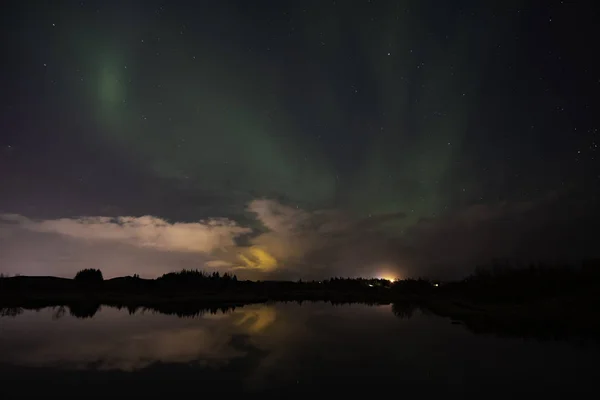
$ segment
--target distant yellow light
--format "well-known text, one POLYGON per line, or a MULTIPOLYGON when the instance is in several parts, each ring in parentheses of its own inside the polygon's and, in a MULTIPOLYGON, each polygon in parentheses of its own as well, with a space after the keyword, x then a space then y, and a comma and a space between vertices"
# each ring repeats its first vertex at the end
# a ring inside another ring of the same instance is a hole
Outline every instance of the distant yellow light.
POLYGON ((437 287, 440 285, 438 283, 434 283, 434 286, 437 287))

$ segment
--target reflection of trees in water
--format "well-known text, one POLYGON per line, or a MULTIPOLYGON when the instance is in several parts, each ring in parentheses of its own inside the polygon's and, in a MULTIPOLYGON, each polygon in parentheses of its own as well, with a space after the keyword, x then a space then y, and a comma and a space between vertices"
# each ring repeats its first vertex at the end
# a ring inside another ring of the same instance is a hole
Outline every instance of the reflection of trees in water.
MULTIPOLYGON (((101 307, 100 303, 74 303, 66 306, 62 305, 53 307, 52 320, 58 320, 62 318, 66 315, 67 309, 69 310, 69 315, 73 316, 73 317, 82 319, 94 317, 101 307)), ((42 308, 38 308, 38 310, 42 308)))
POLYGON ((92 318, 100 310, 101 306, 99 303, 90 303, 82 302, 80 303, 76 303, 68 305, 69 309, 70 315, 75 317, 84 319, 85 318, 92 318))
POLYGON ((152 310, 162 314, 175 315, 181 318, 193 318, 200 317, 206 314, 210 314, 215 315, 219 313, 227 313, 231 312, 236 309, 235 305, 227 306, 211 306, 198 308, 198 306, 194 306, 192 305, 180 307, 176 305, 172 307, 167 307, 161 306, 157 307, 153 307, 152 310))
POLYGON ((55 308, 54 309, 52 317, 53 320, 58 320, 62 318, 65 314, 66 313, 66 309, 65 306, 59 306, 55 308))
POLYGON ((392 304, 392 311, 395 316, 404 319, 410 319, 419 308, 419 306, 414 302, 410 300, 403 300, 401 301, 397 301, 392 304))
POLYGON ((15 317, 23 313, 24 309, 20 307, 0 307, 0 317, 15 317))
POLYGON ((237 305, 213 305, 215 304, 207 305, 188 303, 167 303, 148 306, 127 305, 111 304, 109 306, 120 310, 126 308, 130 316, 139 313, 151 312, 168 315, 174 315, 181 318, 193 318, 200 317, 206 314, 210 314, 215 315, 219 313, 228 313, 234 311, 237 305))
MULTIPOLYGON (((129 315, 143 314, 149 312, 176 316, 182 318, 195 318, 207 315, 227 314, 233 312, 238 308, 255 304, 266 304, 264 301, 232 303, 218 303, 212 302, 208 304, 204 302, 169 302, 154 304, 139 304, 101 303, 85 301, 79 301, 57 305, 56 303, 38 304, 21 307, 6 307, 0 308, 0 316, 16 316, 21 314, 26 310, 33 310, 38 311, 47 308, 52 308, 52 319, 57 320, 63 318, 67 313, 67 309, 69 315, 78 318, 92 318, 99 312, 102 306, 106 306, 111 308, 115 308, 119 310, 126 309, 129 315)), ((316 302, 330 304, 334 306, 356 304, 364 304, 372 306, 390 304, 385 302, 372 302, 368 301, 364 302, 344 301, 313 301, 291 300, 289 301, 283 301, 280 303, 287 303, 291 302, 299 305, 316 302)))
MULTIPOLYGON (((596 314, 590 313, 587 321, 563 319, 553 316, 542 318, 536 314, 517 315, 469 309, 450 304, 425 302, 413 297, 397 298, 391 306, 394 316, 401 319, 411 319, 418 310, 419 314, 451 319, 447 323, 460 323, 461 327, 477 335, 487 335, 491 334, 503 337, 516 337, 540 340, 569 340, 590 339, 600 342, 600 320, 594 318, 596 314)), ((0 307, 0 317, 16 317, 23 314, 25 310, 39 310, 52 307, 52 319, 59 319, 68 314, 76 318, 93 318, 103 306, 126 310, 131 315, 143 314, 147 312, 176 316, 182 318, 197 318, 209 314, 227 314, 233 312, 238 308, 255 304, 269 304, 264 302, 226 304, 189 302, 169 302, 158 304, 133 305, 129 304, 102 304, 89 302, 76 302, 63 305, 49 304, 38 304, 20 307, 0 307)), ((255 318, 264 322, 270 320, 269 316, 259 315, 254 311, 237 320, 240 325, 255 318)), ((326 301, 332 305, 358 304, 377 305, 390 303, 339 301, 326 301)), ((281 303, 292 302, 301 305, 312 301, 285 301, 281 303)), ((260 325, 252 324, 250 329, 260 330, 260 325)), ((572 313, 580 312, 573 308, 572 313)))

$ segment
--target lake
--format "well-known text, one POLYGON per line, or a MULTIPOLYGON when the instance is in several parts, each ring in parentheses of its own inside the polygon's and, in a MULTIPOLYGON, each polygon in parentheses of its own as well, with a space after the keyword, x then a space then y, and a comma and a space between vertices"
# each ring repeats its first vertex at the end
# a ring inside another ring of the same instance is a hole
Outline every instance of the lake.
POLYGON ((205 394, 265 393, 287 395, 311 394, 333 396, 360 393, 401 397, 406 395, 431 396, 475 395, 487 398, 525 397, 562 398, 594 393, 600 377, 598 362, 600 350, 596 343, 575 343, 476 335, 463 326, 418 310, 409 318, 401 318, 394 314, 391 305, 375 306, 356 304, 335 306, 328 303, 276 303, 248 305, 230 310, 209 312, 190 318, 139 310, 132 314, 126 309, 117 309, 103 306, 90 318, 78 318, 71 315, 68 309, 48 308, 0 318, 0 391, 3 399, 42 395, 71 396, 81 398, 104 398, 110 396, 187 396, 200 397, 205 394))

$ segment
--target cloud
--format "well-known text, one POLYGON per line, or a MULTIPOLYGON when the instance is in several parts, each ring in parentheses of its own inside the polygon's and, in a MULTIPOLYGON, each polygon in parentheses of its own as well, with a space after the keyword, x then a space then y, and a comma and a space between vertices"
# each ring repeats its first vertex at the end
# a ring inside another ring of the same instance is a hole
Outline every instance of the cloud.
MULTIPOLYGON (((273 257, 277 263, 277 268, 263 269, 278 278, 320 279, 329 276, 380 276, 387 275, 399 277, 435 276, 445 278, 459 278, 472 272, 477 265, 488 264, 495 259, 501 258, 524 262, 575 262, 581 259, 599 257, 600 253, 593 241, 594 223, 600 223, 600 219, 590 212, 590 205, 552 193, 531 200, 470 205, 432 218, 424 218, 410 225, 404 213, 374 214, 364 218, 357 218, 340 210, 307 211, 264 199, 250 203, 248 208, 268 230, 250 240, 252 246, 273 257), (387 229, 393 226, 402 228, 387 229)), ((260 262, 253 262, 252 266, 260 269, 260 262)))
POLYGON ((497 204, 475 205, 456 210, 434 218, 424 218, 408 228, 403 241, 406 256, 415 267, 413 274, 431 275, 444 278, 461 276, 472 272, 477 264, 487 264, 495 258, 507 257, 513 253, 515 243, 522 240, 525 216, 534 205, 529 203, 508 203, 502 202, 497 204))
POLYGON ((216 268, 224 272, 232 270, 239 263, 228 263, 218 257, 218 253, 228 253, 236 247, 235 239, 252 231, 248 228, 243 227, 230 220, 222 219, 213 219, 190 223, 170 223, 157 217, 94 217, 33 220, 21 215, 0 215, 0 272, 5 274, 48 275, 71 277, 82 268, 100 268, 106 278, 135 274, 149 278, 154 278, 168 272, 184 269, 195 269, 216 268))
POLYGON ((473 205, 415 222, 407 220, 403 212, 376 214, 359 218, 342 210, 306 210, 268 199, 250 201, 247 208, 264 227, 253 231, 229 219, 212 219, 189 223, 170 223, 157 217, 95 217, 52 219, 35 221, 20 215, 0 215, 0 272, 15 274, 73 276, 80 268, 100 268, 109 277, 133 274, 149 277, 184 268, 211 268, 236 273, 240 279, 321 279, 332 276, 392 276, 400 277, 433 276, 444 278, 456 278, 472 272, 476 265, 488 263, 496 258, 508 258, 525 261, 572 260, 599 256, 593 233, 600 219, 589 215, 590 204, 572 203, 552 195, 529 201, 473 205))
MULTIPOLYGON (((256 214, 257 219, 269 230, 250 239, 252 247, 240 254, 243 264, 266 271, 276 278, 286 278, 321 279, 325 276, 337 275, 354 276, 359 274, 372 276, 382 273, 380 265, 390 266, 397 257, 394 250, 389 246, 389 241, 381 232, 381 227, 388 222, 403 219, 405 215, 401 213, 384 214, 362 219, 357 219, 339 210, 324 210, 310 211, 284 205, 274 200, 263 199, 250 202, 248 210, 256 214), (262 255, 262 259, 270 262, 262 262, 258 255, 262 255)), ((395 268, 386 267, 388 273, 399 275, 399 271, 388 271, 395 268)))
POLYGON ((237 269, 255 269, 264 272, 272 271, 278 267, 278 263, 277 259, 264 248, 259 246, 252 246, 245 251, 239 253, 239 258, 242 263, 237 269))
POLYGON ((519 263, 539 262, 552 263, 571 263, 600 256, 598 248, 593 241, 593 233, 600 222, 598 214, 589 205, 551 193, 533 200, 516 202, 500 202, 489 204, 472 205, 435 218, 424 219, 408 229, 403 242, 411 262, 417 267, 415 273, 451 278, 459 278, 472 272, 477 265, 486 265, 497 259, 504 259, 519 263))
POLYGON ((1 226, 13 231, 3 258, 0 262, 2 272, 41 275, 73 276, 80 268, 100 268, 107 277, 119 276, 136 273, 146 277, 151 277, 182 268, 214 268, 223 271, 234 271, 241 279, 321 279, 325 276, 377 275, 383 272, 401 275, 392 271, 398 256, 388 237, 381 233, 379 228, 386 223, 403 219, 404 213, 386 214, 357 219, 339 210, 324 210, 308 211, 267 199, 259 199, 249 203, 247 208, 266 229, 249 236, 251 230, 227 219, 212 219, 191 223, 171 223, 156 217, 92 217, 33 220, 21 215, 0 215, 1 226), (236 239, 245 235, 247 245, 236 245, 236 239))
POLYGON ((212 260, 208 261, 204 264, 208 267, 217 268, 228 267, 232 267, 233 265, 231 262, 223 260, 212 260))
POLYGON ((162 219, 151 216, 134 217, 126 216, 113 218, 100 216, 94 217, 66 218, 51 220, 34 221, 19 215, 1 215, 0 219, 34 232, 54 233, 74 238, 91 241, 115 241, 141 247, 167 251, 202 253, 209 253, 217 249, 235 245, 234 238, 252 231, 248 228, 239 226, 233 221, 225 219, 213 219, 191 223, 170 223, 162 219))
POLYGON ((312 218, 311 214, 301 209, 283 205, 277 201, 265 199, 251 201, 248 206, 248 210, 256 214, 258 220, 267 228, 271 231, 281 235, 287 235, 295 233, 308 226, 312 218))

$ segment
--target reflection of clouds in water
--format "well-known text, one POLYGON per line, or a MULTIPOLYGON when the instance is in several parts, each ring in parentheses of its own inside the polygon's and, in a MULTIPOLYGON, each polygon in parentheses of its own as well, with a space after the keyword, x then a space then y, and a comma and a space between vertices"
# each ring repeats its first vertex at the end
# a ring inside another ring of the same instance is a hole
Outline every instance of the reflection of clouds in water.
POLYGON ((306 371, 307 364, 301 360, 311 353, 311 348, 322 346, 333 349, 349 334, 369 335, 376 321, 390 320, 397 326, 397 319, 391 315, 390 306, 374 307, 359 305, 333 307, 327 303, 306 303, 299 307, 295 302, 245 306, 228 313, 206 314, 197 318, 185 318, 155 313, 138 313, 130 316, 127 311, 104 307, 94 318, 82 320, 66 316, 57 321, 52 319, 53 310, 47 309, 38 313, 28 311, 15 318, 3 318, 0 322, 0 362, 25 366, 71 369, 88 369, 134 371, 148 367, 155 363, 194 364, 231 372, 240 367, 238 361, 247 366, 242 375, 244 388, 251 391, 281 385, 294 384, 306 371), (357 320, 361 321, 359 325, 348 325, 357 320))
POLYGON ((28 312, 17 318, 3 320, 2 344, 0 344, 0 361, 29 366, 59 366, 63 368, 83 369, 92 364, 100 370, 114 369, 130 371, 146 367, 156 362, 171 363, 199 362, 203 364, 218 365, 226 363, 234 357, 243 356, 243 352, 231 346, 231 338, 235 335, 256 333, 265 329, 275 321, 276 314, 273 307, 260 305, 239 308, 230 314, 209 314, 196 319, 181 319, 176 317, 156 314, 139 314, 131 316, 125 311, 105 308, 92 319, 83 321, 65 317, 52 322, 52 310, 47 309, 38 313, 28 312))
MULTIPOLYGON (((229 335, 216 335, 208 329, 202 327, 177 329, 173 331, 151 332, 126 338, 115 346, 109 346, 108 352, 102 353, 106 355, 100 367, 104 369, 111 369, 134 370, 144 368, 157 361, 176 363, 182 363, 196 361, 211 364, 219 364, 241 354, 228 346, 229 335)), ((82 354, 85 358, 96 356, 97 352, 90 354, 82 354)))
MULTIPOLYGON (((231 313, 206 314, 197 318, 185 318, 155 313, 138 313, 130 316, 127 311, 105 307, 91 319, 82 320, 66 316, 58 320, 51 319, 55 310, 47 309, 37 312, 28 311, 15 318, 3 318, 0 333, 0 361, 25 366, 76 369, 96 368, 102 370, 136 371, 157 363, 190 363, 219 368, 224 367, 237 358, 249 357, 256 362, 244 378, 244 386, 250 390, 258 390, 278 383, 295 382, 301 366, 296 365, 299 349, 310 349, 310 343, 318 339, 319 330, 315 330, 315 326, 320 326, 320 331, 328 331, 322 324, 338 327, 331 334, 339 338, 339 329, 358 316, 374 316, 372 307, 358 305, 334 307, 326 303, 307 303, 301 306, 294 303, 278 303, 270 305, 253 305, 237 308, 231 313), (248 341, 241 345, 236 339, 241 337, 248 341), (255 360, 257 348, 261 356, 255 360)), ((389 306, 383 308, 389 312, 389 306)))
POLYGON ((244 327, 251 333, 258 333, 264 330, 275 322, 276 316, 276 310, 272 307, 261 307, 244 310, 243 308, 241 312, 235 311, 234 314, 240 318, 236 320, 236 325, 240 327, 244 327))
MULTIPOLYGON (((328 336, 323 334, 328 328, 332 329, 332 339, 337 343, 344 336, 349 335, 360 326, 367 330, 371 330, 374 325, 369 323, 371 317, 389 319, 391 314, 389 305, 376 307, 361 304, 343 305, 332 306, 331 304, 322 302, 306 302, 299 306, 295 303, 278 303, 273 311, 277 311, 277 321, 267 329, 252 336, 252 344, 259 348, 268 350, 267 356, 260 360, 260 364, 246 380, 247 389, 256 390, 280 384, 295 384, 306 365, 298 362, 302 355, 316 343, 321 343, 328 336), (365 324, 360 323, 357 327, 355 322, 364 318, 365 324), (385 312, 372 313, 376 308, 385 312), (282 364, 287 367, 281 369, 282 364)), ((348 354, 354 354, 351 350, 348 354)))

